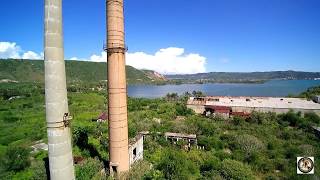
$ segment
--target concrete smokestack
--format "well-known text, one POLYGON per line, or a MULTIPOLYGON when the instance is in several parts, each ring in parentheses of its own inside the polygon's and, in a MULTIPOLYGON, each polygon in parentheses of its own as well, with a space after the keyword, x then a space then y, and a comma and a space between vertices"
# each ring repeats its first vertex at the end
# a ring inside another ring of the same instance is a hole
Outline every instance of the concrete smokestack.
POLYGON ((124 37, 124 17, 123 0, 107 0, 107 45, 106 50, 108 54, 108 97, 109 133, 109 146, 110 168, 111 174, 117 175, 117 173, 125 172, 129 170, 128 135, 127 106, 126 72, 125 69, 125 55, 126 49, 124 37))
POLYGON ((49 167, 51 180, 75 179, 74 172, 72 149, 71 143, 70 130, 68 123, 70 118, 68 112, 68 103, 67 98, 66 81, 64 57, 62 21, 62 0, 45 0, 45 40, 44 44, 45 72, 45 88, 46 110, 47 129, 49 152, 49 167))

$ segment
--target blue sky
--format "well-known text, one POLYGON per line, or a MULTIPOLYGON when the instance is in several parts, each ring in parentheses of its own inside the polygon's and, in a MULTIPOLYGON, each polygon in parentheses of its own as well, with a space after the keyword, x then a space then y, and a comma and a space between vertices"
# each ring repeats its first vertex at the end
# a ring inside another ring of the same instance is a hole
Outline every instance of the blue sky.
MULTIPOLYGON (((320 71, 320 0, 314 0, 133 0, 125 0, 126 40, 129 47, 128 58, 129 64, 139 68, 147 68, 156 70, 162 73, 187 73, 221 71, 252 71, 289 70, 320 71)), ((102 46, 105 39, 105 0, 63 0, 65 54, 66 58, 93 60, 99 61, 105 57, 102 53, 102 46)), ((0 31, 0 42, 7 42, 14 43, 21 55, 29 51, 39 54, 43 51, 43 26, 44 0, 11 0, 1 2, 0 11, 1 26, 0 31)))

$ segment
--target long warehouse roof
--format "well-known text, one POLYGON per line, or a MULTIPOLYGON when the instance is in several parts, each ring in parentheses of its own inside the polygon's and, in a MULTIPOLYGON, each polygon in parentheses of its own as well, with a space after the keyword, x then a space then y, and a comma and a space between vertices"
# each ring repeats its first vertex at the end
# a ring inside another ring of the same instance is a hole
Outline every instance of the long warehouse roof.
MULTIPOLYGON (((291 109, 297 109, 316 110, 320 110, 320 104, 304 99, 296 98, 274 97, 238 97, 218 96, 211 96, 209 97, 205 97, 205 105, 223 106, 236 107, 241 107, 262 108, 270 108, 291 109)), ((188 104, 196 104, 197 100, 191 97, 188 102, 188 104)))

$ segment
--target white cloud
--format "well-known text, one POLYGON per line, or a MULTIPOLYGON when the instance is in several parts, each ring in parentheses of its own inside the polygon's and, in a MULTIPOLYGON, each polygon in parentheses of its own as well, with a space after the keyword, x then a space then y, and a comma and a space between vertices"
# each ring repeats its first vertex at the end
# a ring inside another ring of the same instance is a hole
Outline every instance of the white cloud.
POLYGON ((105 52, 101 52, 101 54, 99 55, 94 54, 89 57, 91 58, 86 58, 72 57, 68 59, 72 60, 81 61, 86 61, 101 62, 107 62, 107 54, 105 52))
POLYGON ((21 48, 20 47, 15 44, 17 43, 5 42, 0 42, 0 58, 20 58, 20 57, 19 53, 21 52, 21 48))
POLYGON ((36 60, 43 59, 43 55, 42 54, 38 54, 32 51, 28 51, 24 53, 23 52, 22 59, 27 59, 36 60))
POLYGON ((186 74, 201 73, 206 71, 205 66, 206 62, 206 58, 198 54, 189 53, 191 54, 186 54, 183 48, 170 47, 165 49, 161 49, 153 55, 147 54, 143 52, 129 53, 127 55, 127 64, 139 69, 150 69, 165 74, 186 74))
MULTIPOLYGON (((206 71, 206 57, 200 55, 196 53, 185 53, 184 48, 170 47, 168 48, 158 50, 155 54, 150 54, 143 52, 135 52, 126 54, 126 64, 134 67, 138 69, 144 69, 153 70, 163 74, 185 74, 202 73, 206 71)), ((43 53, 38 54, 38 53, 31 51, 23 51, 16 43, 12 42, 0 42, 0 58, 6 58, 29 59, 43 59, 43 53)), ((81 58, 75 57, 69 58, 72 60, 79 60, 99 62, 107 62, 107 55, 104 51, 99 55, 94 54, 87 58, 81 58)), ((230 60, 223 60, 224 63, 226 63, 230 60)))
POLYGON ((0 58, 6 59, 4 58, 22 59, 43 59, 43 53, 38 54, 32 51, 30 51, 24 52, 16 43, 12 42, 0 42, 0 58))
POLYGON ((80 60, 76 57, 71 57, 70 60, 80 60))
POLYGON ((98 62, 107 62, 107 53, 106 52, 102 52, 100 53, 102 54, 98 55, 93 54, 90 58, 89 60, 91 61, 98 62))
MULTIPOLYGON (((163 74, 186 74, 201 73, 206 71, 205 65, 206 63, 206 58, 198 54, 191 53, 186 55, 184 48, 168 47, 170 48, 161 49, 154 54, 148 54, 144 52, 140 52, 128 53, 126 55, 126 64, 134 67, 138 69, 147 69, 156 71, 163 74)), ((106 52, 102 52, 101 55, 92 55, 89 60, 97 62, 106 62, 107 56, 106 52)))

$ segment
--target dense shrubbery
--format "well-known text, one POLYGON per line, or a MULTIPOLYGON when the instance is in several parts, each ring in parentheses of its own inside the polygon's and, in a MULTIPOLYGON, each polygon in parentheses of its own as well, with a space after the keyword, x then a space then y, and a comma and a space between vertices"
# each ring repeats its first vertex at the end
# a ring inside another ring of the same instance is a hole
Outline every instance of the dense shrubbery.
POLYGON ((221 170, 221 174, 224 178, 228 179, 243 180, 251 180, 255 179, 254 175, 249 166, 242 163, 234 160, 227 159, 222 161, 221 170))
POLYGON ((3 164, 7 171, 19 171, 23 170, 29 166, 30 164, 29 154, 30 152, 29 150, 23 147, 21 147, 9 146, 4 156, 1 161, 2 161, 3 164))
POLYGON ((279 120, 278 118, 279 123, 283 125, 284 126, 290 126, 307 129, 313 126, 318 126, 320 123, 320 118, 317 114, 313 113, 306 113, 304 116, 304 118, 300 112, 296 113, 292 111, 289 111, 289 112, 285 114, 279 115, 279 120))
POLYGON ((188 156, 183 153, 183 152, 172 149, 166 149, 161 153, 160 160, 161 161, 157 162, 156 169, 160 170, 164 175, 165 179, 189 179, 196 178, 199 174, 199 169, 192 161, 188 159, 188 156))
POLYGON ((262 150, 264 146, 262 142, 257 138, 254 136, 246 134, 241 134, 235 137, 235 139, 234 145, 235 145, 237 149, 239 149, 248 154, 250 154, 257 151, 261 151, 262 150))
POLYGON ((180 103, 176 103, 175 110, 176 108, 176 115, 179 116, 186 116, 194 114, 194 112, 190 109, 187 108, 185 104, 180 103))
POLYGON ((103 164, 97 159, 88 158, 88 159, 83 162, 79 165, 76 165, 76 175, 77 179, 82 180, 94 179, 98 180, 101 179, 102 175, 101 171, 103 168, 103 164))
POLYGON ((7 83, 3 84, 3 82, 0 87, 0 98, 1 96, 4 100, 8 100, 11 98, 30 97, 37 95, 44 94, 44 89, 43 85, 39 84, 27 83, 21 83, 23 84, 17 83, 7 83))

